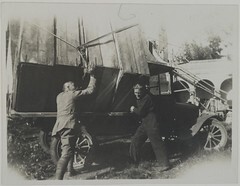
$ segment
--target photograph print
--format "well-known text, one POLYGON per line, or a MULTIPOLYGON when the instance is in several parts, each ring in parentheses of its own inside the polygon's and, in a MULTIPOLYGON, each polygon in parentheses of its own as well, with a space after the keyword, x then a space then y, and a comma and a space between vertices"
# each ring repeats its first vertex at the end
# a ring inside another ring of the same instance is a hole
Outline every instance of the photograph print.
POLYGON ((190 4, 126 3, 120 3, 40 2, 1 2, 2 13, 1 22, 2 74, 1 89, 3 104, 1 116, 2 122, 2 184, 37 183, 46 184, 50 181, 62 180, 66 183, 73 181, 80 184, 87 183, 98 184, 100 180, 107 184, 114 183, 147 183, 236 184, 238 180, 238 142, 237 127, 239 68, 239 6, 235 4, 190 4))

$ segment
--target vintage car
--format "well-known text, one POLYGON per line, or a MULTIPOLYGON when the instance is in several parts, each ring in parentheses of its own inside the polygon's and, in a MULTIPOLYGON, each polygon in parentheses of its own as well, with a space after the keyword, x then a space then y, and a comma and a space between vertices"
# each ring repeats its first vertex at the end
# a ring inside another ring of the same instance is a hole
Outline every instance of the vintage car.
MULTIPOLYGON (((210 150, 214 149, 218 150, 224 147, 227 141, 227 132, 221 122, 221 118, 216 115, 204 113, 199 116, 199 108, 193 104, 176 102, 174 93, 172 86, 174 80, 173 75, 174 68, 158 63, 148 62, 150 76, 143 76, 139 74, 132 74, 124 73, 116 88, 117 79, 119 70, 105 67, 96 67, 97 88, 95 93, 78 100, 79 124, 85 127, 85 133, 79 133, 79 137, 76 143, 76 152, 74 162, 75 167, 83 165, 88 153, 94 146, 95 141, 99 136, 130 135, 134 133, 139 123, 138 119, 134 115, 129 113, 129 107, 135 104, 135 98, 133 92, 133 85, 140 78, 144 78, 149 84, 150 92, 157 106, 157 111, 162 120, 161 133, 165 140, 187 140, 192 138, 197 135, 203 138, 202 144, 204 149, 210 150)), ((79 87, 85 88, 89 80, 88 76, 83 77, 83 69, 79 67, 75 67, 60 65, 51 66, 27 63, 20 63, 18 69, 18 80, 17 93, 15 103, 11 113, 12 116, 25 118, 29 122, 41 128, 40 137, 40 143, 47 153, 50 149, 51 132, 56 119, 56 96, 61 91, 63 83, 69 80, 77 82, 79 87)), ((60 140, 57 138, 53 138, 51 144, 51 155, 55 163, 61 155, 60 140)))
POLYGON ((25 31, 21 33, 21 24, 16 22, 10 25, 12 32, 9 32, 9 52, 16 54, 14 59, 10 60, 12 55, 7 59, 7 64, 13 64, 13 92, 10 97, 12 101, 9 107, 9 116, 13 118, 22 118, 24 122, 28 122, 40 128, 40 143, 46 152, 51 151, 52 158, 56 163, 60 155, 61 151, 60 146, 60 140, 56 138, 51 139, 51 131, 56 120, 56 97, 62 90, 63 83, 70 80, 75 82, 78 87, 84 89, 87 85, 90 77, 84 73, 84 68, 91 63, 95 65, 96 87, 96 91, 91 95, 85 97, 78 100, 79 125, 85 126, 86 131, 82 134, 80 132, 76 145, 76 152, 74 162, 74 166, 82 166, 85 162, 86 158, 98 136, 121 135, 132 135, 140 123, 134 115, 129 113, 129 107, 135 104, 135 99, 132 88, 135 82, 140 78, 144 78, 149 84, 150 91, 157 106, 158 115, 162 117, 162 126, 161 133, 165 140, 188 140, 199 134, 203 140, 203 145, 204 149, 221 149, 226 145, 227 139, 227 134, 225 129, 221 123, 221 118, 213 114, 203 114, 199 115, 199 109, 194 105, 186 103, 180 103, 176 102, 176 95, 173 90, 174 76, 174 68, 169 66, 166 62, 155 58, 150 51, 147 40, 143 35, 140 27, 137 25, 130 26, 119 29, 114 25, 109 25, 108 20, 105 25, 101 23, 97 26, 104 28, 104 33, 110 32, 101 36, 100 30, 96 28, 96 22, 91 25, 89 21, 85 21, 86 25, 79 25, 78 29, 69 29, 60 26, 71 24, 57 24, 56 19, 53 19, 53 25, 50 21, 48 27, 54 30, 54 34, 50 34, 43 29, 36 31, 36 25, 25 25, 25 31), (86 41, 82 45, 86 50, 86 62, 84 65, 82 58, 79 61, 79 55, 75 48, 64 43, 60 40, 56 40, 56 33, 66 40, 74 42, 78 44, 82 41, 86 41), (22 35, 17 41, 16 35, 22 35), (58 34, 57 30, 62 30, 58 34), (19 31, 20 33, 13 33, 19 31))

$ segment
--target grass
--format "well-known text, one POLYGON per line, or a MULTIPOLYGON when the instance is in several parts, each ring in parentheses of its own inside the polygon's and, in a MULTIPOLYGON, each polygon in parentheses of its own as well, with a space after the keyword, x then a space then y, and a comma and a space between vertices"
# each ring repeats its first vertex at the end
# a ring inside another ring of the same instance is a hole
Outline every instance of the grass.
POLYGON ((14 124, 10 122, 8 125, 8 132, 7 149, 8 147, 7 159, 9 168, 10 168, 16 171, 26 179, 33 179, 42 180, 46 179, 54 174, 55 170, 55 166, 51 160, 50 155, 44 152, 41 147, 35 134, 32 135, 29 132, 34 130, 34 134, 36 130, 25 124, 14 124))
MULTIPOLYGON (((130 164, 126 161, 121 163, 121 168, 113 170, 98 178, 99 179, 174 179, 179 177, 183 173, 187 171, 191 170, 191 168, 203 163, 207 161, 209 165, 212 161, 219 160, 223 160, 223 161, 231 159, 231 142, 230 139, 225 149, 221 151, 207 151, 200 149, 186 153, 182 153, 181 151, 177 151, 182 148, 176 144, 170 149, 174 149, 169 155, 170 162, 173 167, 169 170, 164 172, 160 172, 156 169, 157 165, 155 160, 154 155, 151 149, 150 144, 146 144, 143 148, 143 160, 137 165, 130 164)), ((122 154, 118 152, 115 156, 115 158, 122 156, 122 154)), ((116 164, 115 167, 119 167, 116 164)))
POLYGON ((179 177, 182 173, 186 171, 191 170, 191 167, 195 166, 204 162, 210 162, 216 159, 230 159, 231 155, 231 152, 228 148, 228 150, 222 151, 215 151, 211 152, 205 151, 199 151, 186 158, 186 156, 184 159, 178 158, 174 158, 170 159, 171 164, 173 165, 172 169, 169 170, 164 172, 160 172, 155 169, 156 165, 156 161, 145 161, 141 162, 138 166, 129 164, 126 164, 124 169, 119 171, 112 171, 98 178, 99 179, 174 179, 179 177))
MULTIPOLYGON (((156 170, 156 162, 149 142, 145 144, 142 150, 142 162, 138 165, 134 165, 128 162, 128 152, 130 141, 129 139, 121 139, 104 144, 100 144, 99 148, 96 153, 94 161, 101 165, 101 168, 112 167, 115 168, 100 176, 96 179, 171 179, 178 178, 183 173, 191 169, 195 166, 204 162, 210 162, 218 159, 222 160, 231 158, 231 139, 224 151, 207 151, 199 150, 192 152, 189 154, 184 154, 180 152, 181 148, 178 144, 174 144, 171 148, 172 150, 170 154, 170 162, 172 166, 172 169, 162 173, 156 170)), ((37 138, 24 138, 27 136, 32 136, 28 133, 33 129, 28 126, 9 123, 8 128, 8 165, 22 175, 25 179, 32 180, 44 180, 48 179, 54 175, 56 166, 53 163, 49 154, 45 153, 40 146, 37 138)), ((79 178, 82 177, 80 173, 79 178)))

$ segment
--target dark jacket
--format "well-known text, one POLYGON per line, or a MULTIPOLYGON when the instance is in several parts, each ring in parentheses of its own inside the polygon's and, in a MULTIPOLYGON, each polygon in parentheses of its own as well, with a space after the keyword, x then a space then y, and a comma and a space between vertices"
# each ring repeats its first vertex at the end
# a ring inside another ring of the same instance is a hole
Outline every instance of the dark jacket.
POLYGON ((145 125, 149 125, 154 126, 158 125, 158 123, 155 111, 154 104, 150 95, 146 94, 142 99, 138 100, 137 101, 137 106, 134 110, 133 113, 137 114, 142 120, 142 124, 145 125))

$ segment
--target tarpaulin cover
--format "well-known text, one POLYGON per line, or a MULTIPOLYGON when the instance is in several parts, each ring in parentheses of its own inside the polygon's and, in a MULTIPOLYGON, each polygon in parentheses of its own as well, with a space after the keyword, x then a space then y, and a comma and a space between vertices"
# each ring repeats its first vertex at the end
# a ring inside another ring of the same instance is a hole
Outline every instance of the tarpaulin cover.
MULTIPOLYGON (((89 80, 88 75, 83 79, 83 72, 81 68, 61 65, 52 66, 27 63, 20 63, 18 70, 18 84, 17 88, 16 101, 13 108, 19 112, 49 112, 56 111, 56 97, 62 90, 63 82, 70 81, 74 81, 78 87, 86 88, 89 80)), ((135 101, 132 88, 137 79, 138 75, 128 74, 124 74, 120 82, 118 87, 116 87, 117 78, 119 73, 118 69, 103 67, 96 67, 96 80, 97 78, 96 90, 94 94, 80 98, 78 104, 80 112, 128 112, 131 105, 133 105, 135 101)))
MULTIPOLYGON (((40 20, 36 21, 36 25, 54 33, 64 40, 78 46, 110 32, 107 36, 97 40, 87 46, 87 59, 90 64, 94 64, 96 67, 97 90, 92 96, 87 96, 79 102, 79 109, 83 111, 106 112, 110 111, 123 112, 127 112, 135 100, 132 89, 133 85, 139 75, 149 76, 150 73, 159 73, 159 70, 169 70, 161 67, 155 68, 159 65, 149 51, 147 47, 147 42, 144 37, 139 26, 133 26, 118 32, 120 28, 108 22, 103 20, 97 24, 95 20, 83 20, 75 19, 70 21, 49 19, 48 21, 40 20), (149 61, 156 64, 149 66, 149 61)), ((76 82, 84 88, 87 84, 87 76, 83 82, 83 73, 79 66, 81 62, 78 52, 74 48, 55 38, 49 33, 30 24, 22 24, 16 20, 10 24, 10 33, 12 41, 12 51, 18 55, 13 56, 13 71, 14 79, 13 109, 20 112, 41 112, 56 111, 56 97, 61 91, 64 82, 71 80, 76 82)))
POLYGON ((45 65, 26 63, 20 63, 18 67, 18 79, 16 99, 15 103, 13 107, 16 111, 23 112, 39 112, 56 111, 56 95, 62 91, 62 87, 64 82, 72 80, 72 81, 77 80, 77 84, 80 85, 82 80, 81 78, 83 73, 79 68, 68 66, 60 66, 62 65, 52 66, 45 65))

